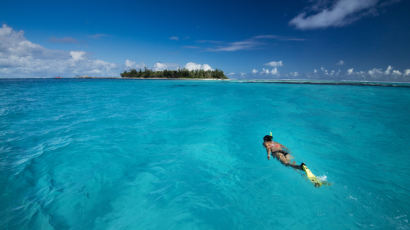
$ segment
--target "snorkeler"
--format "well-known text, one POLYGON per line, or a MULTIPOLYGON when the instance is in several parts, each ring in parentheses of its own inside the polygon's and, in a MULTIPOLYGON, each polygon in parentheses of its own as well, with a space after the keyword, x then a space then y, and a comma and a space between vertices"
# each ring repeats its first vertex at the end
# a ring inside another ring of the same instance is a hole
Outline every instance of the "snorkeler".
POLYGON ((268 160, 270 160, 271 155, 279 160, 283 165, 288 166, 289 166, 296 169, 303 170, 302 166, 305 164, 303 163, 300 165, 296 165, 295 161, 294 160, 291 164, 291 161, 294 157, 289 154, 289 150, 286 147, 279 143, 273 141, 273 137, 270 135, 266 135, 263 139, 263 146, 266 148, 268 156, 267 155, 268 160))

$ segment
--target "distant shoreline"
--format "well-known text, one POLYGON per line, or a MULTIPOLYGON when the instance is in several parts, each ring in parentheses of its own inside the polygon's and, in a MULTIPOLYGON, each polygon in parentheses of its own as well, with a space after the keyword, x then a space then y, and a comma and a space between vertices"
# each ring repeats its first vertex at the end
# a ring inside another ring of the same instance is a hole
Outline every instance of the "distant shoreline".
MULTIPOLYGON (((229 79, 208 78, 146 78, 128 77, 73 77, 76 79, 122 79, 129 80, 127 79, 138 80, 224 80, 222 81, 231 80, 229 79)), ((60 79, 59 77, 58 79, 60 79)))

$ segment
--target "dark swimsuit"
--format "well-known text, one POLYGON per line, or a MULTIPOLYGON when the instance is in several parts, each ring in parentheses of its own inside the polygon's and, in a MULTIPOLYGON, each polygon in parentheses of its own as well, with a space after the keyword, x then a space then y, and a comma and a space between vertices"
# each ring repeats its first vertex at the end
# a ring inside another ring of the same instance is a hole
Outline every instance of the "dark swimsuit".
POLYGON ((272 152, 272 154, 275 153, 281 153, 286 157, 287 154, 290 154, 287 152, 282 150, 279 150, 272 152))

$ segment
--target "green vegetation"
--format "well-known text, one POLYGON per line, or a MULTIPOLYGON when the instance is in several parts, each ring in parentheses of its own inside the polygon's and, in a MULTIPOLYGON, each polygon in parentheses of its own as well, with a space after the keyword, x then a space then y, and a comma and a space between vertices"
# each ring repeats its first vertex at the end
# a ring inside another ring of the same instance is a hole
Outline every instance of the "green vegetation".
POLYGON ((185 69, 172 70, 154 71, 150 69, 145 68, 144 70, 139 69, 138 72, 135 68, 128 71, 121 72, 121 77, 128 78, 165 78, 176 79, 180 78, 199 79, 228 79, 222 71, 217 69, 215 70, 192 70, 192 71, 185 69))

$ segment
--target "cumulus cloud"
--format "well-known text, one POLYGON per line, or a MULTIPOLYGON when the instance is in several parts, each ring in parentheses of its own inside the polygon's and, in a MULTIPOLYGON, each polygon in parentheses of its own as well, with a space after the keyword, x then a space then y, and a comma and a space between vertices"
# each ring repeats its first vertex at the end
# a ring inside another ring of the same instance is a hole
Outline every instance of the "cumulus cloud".
POLYGON ((70 54, 73 60, 73 61, 77 61, 84 60, 84 57, 86 53, 83 51, 70 51, 70 54))
POLYGON ((251 74, 253 75, 249 75, 253 78, 260 76, 259 77, 263 78, 267 76, 283 77, 291 79, 301 79, 324 80, 333 80, 338 81, 342 80, 363 81, 389 81, 408 82, 410 79, 407 77, 410 76, 410 69, 406 69, 402 71, 398 70, 393 67, 389 65, 386 69, 380 68, 372 68, 366 71, 357 71, 353 68, 349 68, 345 70, 335 69, 329 69, 323 66, 317 69, 314 69, 313 72, 307 73, 292 72, 284 73, 280 74, 277 67, 271 69, 267 68, 263 68, 259 71, 258 69, 252 69, 251 74))
POLYGON ((391 75, 390 74, 392 70, 392 66, 389 65, 385 71, 386 76, 387 75, 391 75))
POLYGON ((253 68, 251 72, 254 76, 255 75, 259 73, 259 75, 269 75, 280 76, 280 71, 279 73, 278 67, 284 66, 283 65, 283 61, 279 60, 281 61, 272 61, 264 64, 264 66, 274 67, 270 69, 268 68, 261 68, 263 69, 259 71, 258 69, 253 68))
POLYGON ((186 62, 185 69, 192 71, 193 70, 202 70, 206 71, 213 70, 211 66, 207 64, 199 64, 192 62, 188 62, 187 64, 186 62))
POLYGON ((392 74, 397 76, 401 76, 403 74, 398 70, 393 70, 392 74))
POLYGON ((329 72, 326 68, 322 66, 323 67, 320 67, 321 72, 327 75, 329 74, 329 72))
POLYGON ((356 71, 352 68, 347 69, 346 72, 342 72, 339 70, 329 70, 321 66, 320 71, 313 72, 313 75, 309 75, 320 79, 335 80, 353 80, 376 81, 407 81, 410 79, 406 79, 406 71, 408 70, 408 74, 410 77, 410 69, 409 69, 402 71, 395 69, 389 64, 386 69, 380 68, 372 68, 366 71, 360 70, 362 71, 356 71))
POLYGON ((377 77, 382 75, 383 73, 384 72, 380 69, 378 68, 374 68, 370 70, 369 69, 368 74, 372 77, 377 77))
POLYGON ((375 14, 378 8, 387 6, 386 1, 380 0, 338 0, 329 6, 328 1, 317 0, 312 6, 292 19, 289 23, 299 29, 315 29, 331 27, 339 27, 344 26, 353 22, 371 13, 375 14))
POLYGON ((33 43, 25 38, 23 31, 16 31, 4 24, 0 28, 0 77, 41 77, 64 76, 87 75, 95 74, 107 76, 110 75, 117 75, 119 71, 114 63, 107 62, 102 60, 95 60, 87 58, 86 52, 82 51, 72 51, 54 50, 48 49, 40 45, 33 43))
POLYGON ((279 76, 280 73, 279 72, 277 68, 275 68, 277 67, 273 68, 270 70, 266 68, 262 68, 262 69, 263 70, 259 71, 255 69, 252 70, 252 73, 255 74, 259 72, 259 74, 264 75, 274 75, 279 76))
POLYGON ((138 64, 134 61, 127 59, 125 61, 125 67, 128 69, 141 69, 146 67, 147 66, 143 63, 138 64))
POLYGON ((270 73, 273 75, 279 75, 279 72, 277 68, 276 67, 272 69, 270 73))
POLYGON ((281 61, 272 61, 265 64, 265 65, 273 67, 279 67, 283 66, 283 62, 281 61))
POLYGON ((153 67, 153 70, 156 71, 162 71, 168 69, 168 65, 166 63, 156 62, 153 67))
POLYGON ((299 73, 297 72, 292 72, 288 74, 293 77, 298 77, 299 75, 299 73))
POLYGON ((136 64, 137 63, 128 59, 126 59, 125 64, 126 68, 134 68, 134 67, 136 64))
POLYGON ((262 72, 261 70, 260 74, 269 74, 270 73, 269 69, 262 68, 262 72))
POLYGON ((336 64, 336 65, 343 66, 344 65, 344 61, 343 60, 339 60, 336 64))

